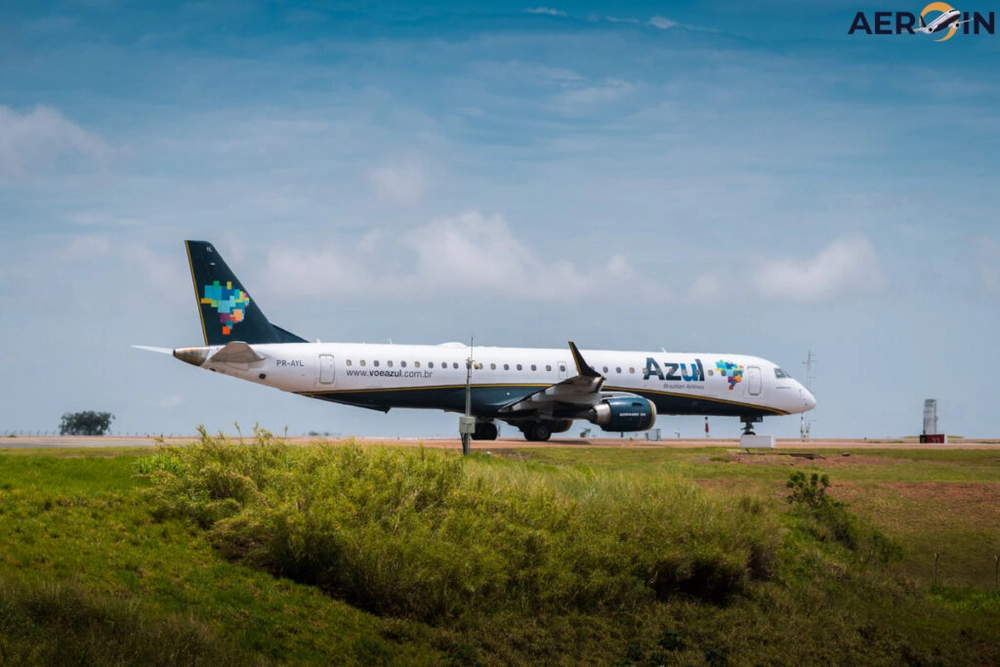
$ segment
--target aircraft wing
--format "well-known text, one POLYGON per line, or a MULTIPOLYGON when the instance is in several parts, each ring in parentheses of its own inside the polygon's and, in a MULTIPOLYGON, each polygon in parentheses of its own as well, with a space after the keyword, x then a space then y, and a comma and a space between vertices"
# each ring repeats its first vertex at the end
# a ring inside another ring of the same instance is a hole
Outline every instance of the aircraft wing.
POLYGON ((499 410, 501 418, 505 415, 516 415, 520 413, 537 413, 549 416, 560 416, 560 413, 575 413, 593 406, 606 397, 600 391, 606 379, 585 361, 574 343, 570 340, 569 344, 577 369, 576 375, 560 382, 549 386, 503 407, 499 410))

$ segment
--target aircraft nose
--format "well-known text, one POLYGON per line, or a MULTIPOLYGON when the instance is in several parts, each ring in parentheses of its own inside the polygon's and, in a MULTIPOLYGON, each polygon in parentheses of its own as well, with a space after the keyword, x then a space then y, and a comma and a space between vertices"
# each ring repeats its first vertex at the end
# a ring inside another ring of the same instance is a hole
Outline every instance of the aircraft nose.
POLYGON ((800 386, 800 394, 802 398, 805 410, 810 410, 814 408, 817 404, 816 400, 809 390, 805 388, 800 386))

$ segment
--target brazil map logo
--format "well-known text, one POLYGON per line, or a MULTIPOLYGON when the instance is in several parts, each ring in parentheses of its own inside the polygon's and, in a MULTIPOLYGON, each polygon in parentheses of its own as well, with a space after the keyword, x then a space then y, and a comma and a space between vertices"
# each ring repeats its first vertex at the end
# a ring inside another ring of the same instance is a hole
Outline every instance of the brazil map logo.
POLYGON ((205 285, 203 295, 199 303, 210 305, 219 313, 223 335, 230 335, 233 326, 244 319, 246 308, 250 302, 249 295, 241 289, 234 289, 231 282, 227 281, 224 288, 217 279, 210 285, 205 285))
POLYGON ((743 366, 735 363, 723 360, 719 360, 716 364, 716 370, 728 380, 729 384, 729 390, 733 390, 735 385, 741 381, 743 374, 743 366))

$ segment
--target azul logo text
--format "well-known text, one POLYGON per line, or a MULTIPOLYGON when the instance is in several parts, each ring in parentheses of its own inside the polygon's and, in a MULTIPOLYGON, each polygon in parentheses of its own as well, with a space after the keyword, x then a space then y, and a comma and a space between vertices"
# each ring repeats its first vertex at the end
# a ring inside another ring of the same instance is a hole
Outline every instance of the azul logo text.
POLYGON ((651 357, 647 357, 643 377, 644 381, 655 375, 659 380, 672 381, 700 382, 705 380, 704 369, 700 359, 695 359, 693 364, 664 361, 662 366, 651 357))

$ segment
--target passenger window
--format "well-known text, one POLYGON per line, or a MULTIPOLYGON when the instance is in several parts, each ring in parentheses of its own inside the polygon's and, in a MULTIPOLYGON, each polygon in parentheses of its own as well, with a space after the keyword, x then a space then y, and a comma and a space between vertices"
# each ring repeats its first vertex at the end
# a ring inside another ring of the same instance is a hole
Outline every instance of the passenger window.
POLYGON ((564 364, 560 364, 559 367, 559 371, 563 373, 567 372, 566 371, 566 367, 564 364))
POLYGON ((509 364, 505 364, 504 363, 503 368, 505 371, 509 371, 510 369, 510 368, 509 364))
POLYGON ((347 360, 346 363, 346 364, 349 368, 352 364, 352 362, 351 360, 347 360))
POLYGON ((387 367, 391 368, 392 366, 393 368, 393 360, 392 362, 391 360, 387 362, 387 367))
POLYGON ((365 360, 361 360, 360 362, 360 366, 364 367, 366 366, 366 362, 365 360))
POLYGON ((551 365, 547 364, 546 367, 546 371, 551 371, 552 369, 551 365))
POLYGON ((517 363, 516 368, 518 371, 522 370, 522 365, 517 363))
POLYGON ((604 366, 603 369, 603 373, 607 374, 609 370, 607 366, 604 366))
POLYGON ((531 364, 531 370, 536 372, 537 368, 535 364, 531 364))
POLYGON ((496 364, 495 363, 491 363, 490 366, 491 370, 495 371, 497 368, 496 364))
POLYGON ((621 367, 616 367, 616 373, 620 374, 622 371, 621 367))
POLYGON ((434 362, 429 362, 428 364, 428 368, 433 369, 434 367, 434 362))
POLYGON ((636 373, 635 372, 635 368, 634 367, 630 367, 629 369, 629 373, 632 374, 636 373))
POLYGON ((404 368, 408 365, 407 364, 405 361, 401 361, 401 367, 404 368))
POLYGON ((420 368, 420 363, 421 362, 417 361, 413 363, 415 368, 420 368))
POLYGON ((378 360, 374 360, 376 361, 373 361, 373 365, 376 367, 379 367, 380 363, 378 360))

